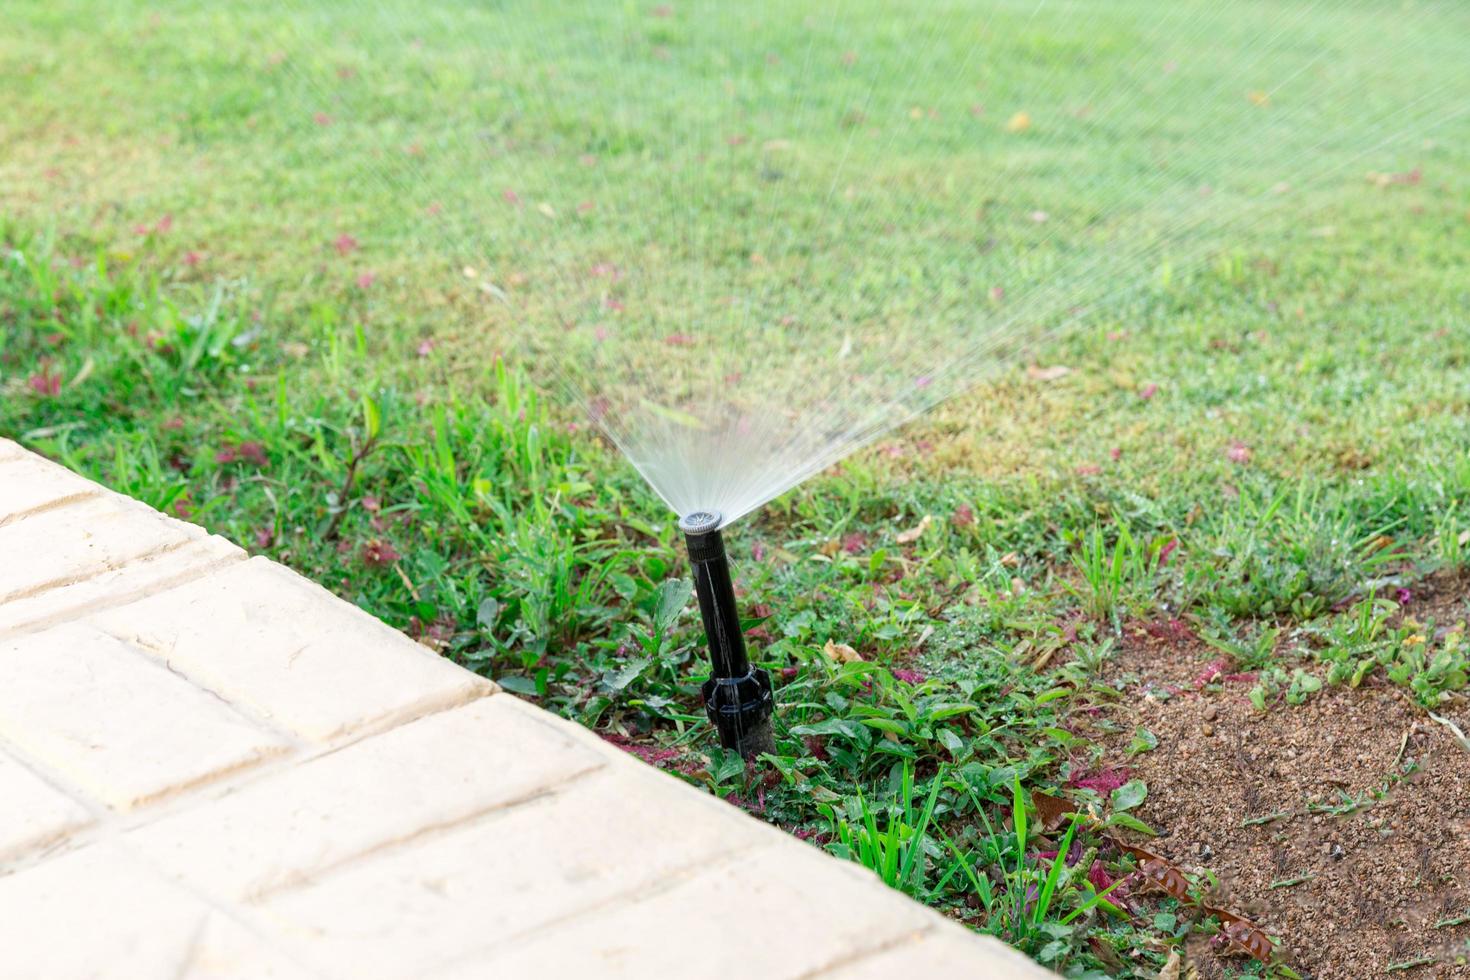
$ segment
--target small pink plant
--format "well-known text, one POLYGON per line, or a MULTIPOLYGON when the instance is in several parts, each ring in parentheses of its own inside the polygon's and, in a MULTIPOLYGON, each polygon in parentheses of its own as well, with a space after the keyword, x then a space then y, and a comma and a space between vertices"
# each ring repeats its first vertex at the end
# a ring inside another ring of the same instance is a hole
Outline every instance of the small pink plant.
POLYGON ((367 566, 377 568, 390 565, 399 560, 401 556, 391 544, 380 539, 372 539, 363 544, 361 550, 361 559, 367 566))
POLYGON ((28 384, 31 389, 43 397, 53 397, 59 394, 62 380, 60 374, 54 374, 45 368, 41 371, 28 377, 28 384))

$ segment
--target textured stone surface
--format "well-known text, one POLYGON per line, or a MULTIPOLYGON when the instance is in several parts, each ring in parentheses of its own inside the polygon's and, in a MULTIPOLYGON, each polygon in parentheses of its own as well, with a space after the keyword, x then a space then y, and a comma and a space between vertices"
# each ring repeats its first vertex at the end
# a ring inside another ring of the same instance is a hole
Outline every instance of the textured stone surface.
POLYGON ((0 734, 32 761, 112 807, 123 811, 149 800, 257 762, 288 747, 280 738, 251 726, 233 709, 118 641, 85 626, 70 624, 0 643, 0 734))
POLYGON ((834 859, 628 756, 587 731, 497 690, 295 574, 106 490, 0 441, 0 978, 182 978, 654 977, 715 975, 736 962, 743 976, 981 976, 1008 980, 1048 975, 991 939, 980 939, 879 884, 872 874, 834 859))
POLYGON ((59 839, 91 822, 91 813, 83 806, 7 753, 0 751, 0 861, 31 848, 36 848, 59 839))
POLYGON ((11 442, 0 440, 0 528, 38 510, 57 508, 87 497, 100 496, 103 492, 101 488, 61 467, 33 455, 20 453, 11 442))
POLYGON ((487 694, 491 686, 292 572, 260 557, 225 569, 138 602, 98 614, 92 621, 152 654, 211 691, 309 739, 322 741, 363 728, 384 726, 487 694))
POLYGON ((548 728, 517 724, 498 695, 420 720, 255 781, 222 798, 160 820, 130 834, 129 843, 172 874, 230 899, 249 899, 297 884, 343 863, 550 791, 551 787, 603 765, 605 760, 548 728))
POLYGON ((939 927, 952 928, 935 914, 883 887, 869 873, 793 841, 666 876, 657 887, 518 936, 483 955, 465 959, 443 974, 456 977, 544 975, 614 977, 682 976, 706 963, 716 973, 722 956, 738 959, 742 976, 802 977, 875 953, 939 927))
POLYGON ((124 501, 121 507, 108 497, 98 496, 24 517, 0 527, 0 585, 0 606, 77 583, 123 567, 128 562, 169 551, 206 536, 200 529, 167 520, 140 505, 124 501))
POLYGON ((869 956, 860 957, 842 964, 822 974, 832 980, 890 980, 895 977, 932 978, 983 977, 987 980, 1029 980, 1049 976, 1027 957, 996 940, 946 928, 933 930, 869 956), (977 972, 977 961, 984 964, 977 972))
POLYGON ((104 607, 134 599, 244 557, 243 551, 219 537, 206 535, 202 530, 167 518, 136 502, 109 492, 55 464, 19 450, 12 442, 0 440, 0 636, 44 627, 104 607))
POLYGON ((777 842, 741 821, 711 821, 678 784, 652 771, 646 779, 618 768, 575 781, 552 793, 391 850, 372 861, 357 862, 267 900, 262 911, 285 933, 308 939, 313 959, 361 978, 418 976, 465 959, 475 959, 508 942, 609 904, 630 903, 658 888, 662 881, 725 855, 747 854, 777 842), (552 841, 532 861, 521 842, 552 841))
POLYGON ((275 980, 295 980, 315 975, 295 965, 282 953, 248 932, 225 911, 165 880, 136 858, 111 843, 86 848, 0 879, 0 933, 6 937, 0 952, 0 976, 57 980, 76 978, 115 978, 119 980, 170 980, 174 978, 271 978, 275 980))
POLYGON ((39 629, 130 602, 201 576, 231 563, 244 561, 246 553, 218 536, 211 536, 188 542, 174 549, 152 553, 138 559, 100 571, 86 578, 0 604, 0 636, 39 629))

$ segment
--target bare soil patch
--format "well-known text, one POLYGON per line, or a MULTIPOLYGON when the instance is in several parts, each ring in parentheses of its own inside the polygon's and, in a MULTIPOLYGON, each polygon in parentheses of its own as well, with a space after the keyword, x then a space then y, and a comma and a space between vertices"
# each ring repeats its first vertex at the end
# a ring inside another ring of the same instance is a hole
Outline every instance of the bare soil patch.
MULTIPOLYGON (((1132 628, 1108 669, 1109 679, 1126 692, 1121 706, 1110 714, 1121 730, 1105 738, 1110 763, 1146 780, 1150 793, 1137 815, 1163 834, 1148 847, 1189 871, 1209 869, 1221 883, 1211 902, 1249 917, 1269 935, 1279 937, 1288 959, 1305 978, 1408 977, 1470 978, 1465 964, 1470 918, 1470 751, 1405 694, 1385 684, 1325 688, 1302 706, 1278 704, 1261 713, 1246 697, 1254 679, 1218 662, 1220 657, 1177 624, 1132 628), (1158 736, 1157 749, 1128 758, 1126 750, 1138 725, 1158 736)), ((1464 607, 1464 581, 1425 596, 1414 614, 1445 620, 1464 607)), ((1227 976, 1230 962, 1203 940, 1189 947, 1202 977, 1227 976)), ((1470 733, 1470 706, 1461 698, 1444 711, 1470 733)))

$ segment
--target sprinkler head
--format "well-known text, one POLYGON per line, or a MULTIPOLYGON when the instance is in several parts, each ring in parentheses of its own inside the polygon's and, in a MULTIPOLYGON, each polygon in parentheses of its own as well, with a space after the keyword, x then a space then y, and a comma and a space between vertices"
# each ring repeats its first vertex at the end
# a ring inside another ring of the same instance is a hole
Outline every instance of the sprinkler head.
POLYGON ((717 544, 723 550, 722 538, 719 534, 722 518, 720 512, 710 511, 697 511, 679 518, 678 526, 686 537, 686 542, 692 547, 696 545, 717 544))
POLYGON ((722 745, 747 757, 775 749, 770 724, 773 702, 770 675, 748 663, 726 551, 720 529, 722 515, 712 511, 699 511, 680 518, 679 527, 684 532, 694 577, 694 583, 710 653, 712 676, 701 688, 707 714, 720 736, 722 745))

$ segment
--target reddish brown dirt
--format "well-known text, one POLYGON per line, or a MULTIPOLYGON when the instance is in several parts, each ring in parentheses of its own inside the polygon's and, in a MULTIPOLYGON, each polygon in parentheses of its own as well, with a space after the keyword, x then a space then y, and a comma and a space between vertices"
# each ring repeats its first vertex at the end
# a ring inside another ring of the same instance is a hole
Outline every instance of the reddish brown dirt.
MULTIPOLYGON (((1325 689, 1302 706, 1280 704, 1260 713, 1247 699, 1252 680, 1241 678, 1202 686, 1199 676, 1218 655, 1182 629, 1132 628, 1106 674, 1126 695, 1109 714, 1119 730, 1103 738, 1111 762, 1146 780, 1150 793, 1137 815, 1164 835, 1147 846, 1189 871, 1210 869, 1221 882, 1213 903, 1251 917, 1268 935, 1279 938, 1289 960, 1304 977, 1340 980, 1372 977, 1469 978, 1470 925, 1435 925, 1470 914, 1470 752, 1401 692, 1383 684, 1325 689), (1131 758, 1123 756, 1135 728, 1142 725, 1158 736, 1157 749, 1131 758), (1348 799, 1363 801, 1352 813, 1312 812, 1348 799), (1389 967, 1428 957, 1437 962, 1388 972, 1389 967)), ((1420 620, 1433 613, 1440 623, 1464 618, 1468 583, 1461 580, 1430 591, 1409 608, 1420 620)), ((1228 966, 1202 941, 1190 950, 1203 978, 1225 976, 1228 966)), ((1441 710, 1470 734, 1470 703, 1459 697, 1441 710)))

